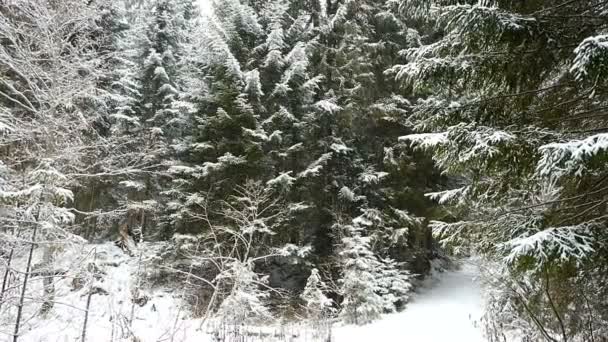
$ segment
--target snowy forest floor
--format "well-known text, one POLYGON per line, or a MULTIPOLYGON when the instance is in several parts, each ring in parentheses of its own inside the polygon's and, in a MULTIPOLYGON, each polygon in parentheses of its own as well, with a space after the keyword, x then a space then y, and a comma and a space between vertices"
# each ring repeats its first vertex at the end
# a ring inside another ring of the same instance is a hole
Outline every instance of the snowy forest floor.
MULTIPOLYGON (((484 340, 479 322, 483 309, 482 293, 478 278, 479 270, 474 261, 464 260, 460 268, 441 272, 435 270, 419 289, 403 312, 387 315, 374 323, 362 326, 337 325, 332 328, 332 342, 404 341, 409 342, 480 342, 484 340)), ((215 340, 205 328, 200 329, 200 319, 189 318, 174 289, 159 289, 149 292, 149 301, 141 307, 131 305, 131 289, 136 281, 133 276, 138 271, 137 258, 126 256, 112 244, 95 245, 100 264, 105 264, 104 277, 97 285, 106 290, 108 295, 96 295, 92 297, 90 316, 87 328, 87 342, 132 341, 135 335, 140 342, 172 341, 177 342, 210 342, 215 340), (133 317, 133 324, 128 324, 129 317, 133 317)), ((36 305, 29 306, 30 310, 26 310, 26 320, 21 332, 19 342, 63 342, 81 340, 81 336, 87 289, 72 290, 68 279, 57 281, 56 305, 53 310, 42 318, 35 310, 36 305)), ((253 328, 254 334, 246 336, 246 341, 252 342, 265 341, 316 342, 320 332, 301 323, 280 326, 253 328)), ((0 315, 0 341, 10 341, 14 310, 6 308, 0 315)), ((27 297, 32 298, 42 291, 40 282, 34 281, 27 297)), ((66 257, 77 250, 69 250, 63 259, 72 263, 82 263, 78 257, 66 257)), ((17 263, 20 269, 24 266, 25 258, 19 258, 17 263)), ((142 269, 145 274, 150 270, 142 269)), ((91 249, 90 245, 83 250, 91 249)), ((72 266, 65 264, 66 269, 72 266)))
POLYGON ((363 326, 345 326, 336 328, 333 333, 334 337, 333 341, 344 342, 385 341, 385 342, 400 341, 425 342, 478 342, 485 341, 479 321, 483 312, 483 302, 480 285, 478 281, 479 270, 471 260, 464 260, 460 269, 447 271, 431 276, 429 285, 422 288, 403 312, 389 315, 374 323, 363 326))

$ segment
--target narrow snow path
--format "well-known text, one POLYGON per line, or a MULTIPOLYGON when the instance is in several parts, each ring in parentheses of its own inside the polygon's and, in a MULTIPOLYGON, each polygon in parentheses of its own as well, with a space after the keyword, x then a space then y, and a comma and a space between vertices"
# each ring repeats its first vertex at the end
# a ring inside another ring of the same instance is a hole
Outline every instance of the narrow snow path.
POLYGON ((347 326, 335 328, 333 341, 342 342, 372 341, 393 342, 481 342, 485 341, 480 328, 475 326, 482 314, 482 306, 481 289, 475 279, 478 274, 478 269, 470 263, 464 263, 461 269, 456 271, 447 271, 440 275, 438 283, 416 295, 403 312, 389 315, 374 323, 364 326, 347 326))

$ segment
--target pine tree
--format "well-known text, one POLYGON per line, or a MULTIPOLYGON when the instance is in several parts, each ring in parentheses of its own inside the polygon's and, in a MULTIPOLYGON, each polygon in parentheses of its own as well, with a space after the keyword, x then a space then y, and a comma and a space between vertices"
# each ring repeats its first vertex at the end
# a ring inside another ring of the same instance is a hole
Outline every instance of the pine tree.
POLYGON ((326 317, 332 313, 333 309, 333 301, 324 294, 328 291, 327 286, 320 277, 319 272, 316 268, 313 268, 309 277, 308 277, 306 285, 300 297, 304 301, 308 315, 308 318, 315 320, 319 320, 326 317))
POLYGON ((361 215, 353 219, 351 225, 343 226, 344 234, 339 254, 342 264, 342 291, 345 298, 342 304, 343 309, 342 314, 346 320, 358 324, 366 324, 378 318, 381 313, 393 312, 401 308, 407 303, 412 286, 409 272, 401 265, 393 259, 381 257, 389 253, 380 246, 384 241, 403 237, 403 232, 391 231, 389 227, 382 227, 390 231, 389 236, 379 234, 380 230, 374 227, 384 223, 380 211, 367 209, 361 215))
POLYGON ((453 208, 451 220, 434 223, 436 234, 450 243, 466 244, 473 250, 505 262, 509 265, 501 276, 511 281, 524 278, 528 286, 521 288, 516 280, 513 291, 519 295, 509 299, 519 313, 518 317, 532 327, 530 335, 551 340, 571 340, 583 334, 591 334, 604 323, 605 310, 597 306, 590 307, 597 317, 590 328, 566 308, 582 300, 579 289, 606 266, 603 260, 605 232, 603 228, 605 171, 602 166, 605 157, 603 108, 607 99, 602 79, 606 69, 600 62, 606 55, 605 40, 601 28, 606 7, 605 3, 592 1, 563 2, 555 1, 534 1, 520 2, 484 1, 455 4, 443 2, 400 1, 399 8, 404 19, 415 23, 417 46, 401 51, 408 61, 387 69, 386 73, 394 76, 404 89, 421 98, 412 104, 412 113, 407 119, 418 134, 405 135, 401 141, 418 149, 432 152, 436 164, 453 179, 450 190, 428 194, 434 199, 453 208), (538 302, 532 307, 526 306, 529 297, 538 302))
POLYGON ((343 247, 340 253, 343 263, 343 276, 341 280, 341 291, 344 299, 341 305, 342 309, 341 314, 346 323, 362 324, 366 324, 378 319, 384 311, 384 300, 381 295, 382 288, 378 285, 377 270, 382 266, 371 250, 370 244, 371 238, 362 236, 360 231, 351 226, 347 226, 350 236, 344 237, 342 241, 343 247))
POLYGON ((383 156, 392 153, 397 136, 408 132, 406 127, 392 118, 403 113, 410 102, 393 94, 396 83, 382 73, 385 65, 396 59, 404 25, 385 7, 372 2, 360 5, 336 3, 324 9, 318 2, 307 8, 294 1, 276 0, 262 4, 233 1, 215 3, 215 17, 208 23, 203 40, 208 52, 197 61, 208 74, 205 78, 205 95, 191 97, 196 109, 190 142, 181 164, 170 169, 187 195, 171 205, 177 210, 173 217, 178 231, 184 233, 200 232, 201 217, 221 221, 212 208, 228 196, 232 190, 250 179, 262 181, 278 195, 286 199, 290 211, 273 243, 280 248, 282 244, 311 245, 315 251, 313 264, 338 253, 335 246, 340 240, 333 228, 341 216, 357 216, 360 209, 378 210, 383 221, 366 228, 366 235, 391 238, 373 247, 382 258, 397 258, 424 273, 430 249, 426 223, 405 212, 412 210, 423 215, 427 203, 418 190, 408 189, 406 184, 423 183, 409 176, 416 173, 409 160, 404 162, 383 156), (206 199, 208 216, 201 214, 200 198, 206 199), (382 125, 391 126, 393 137, 383 136, 382 125), (391 191, 402 185, 405 191, 391 191), (363 89, 379 89, 368 94, 363 89), (369 125, 377 126, 377 130, 369 131, 369 125), (356 19, 355 24, 349 24, 349 18, 356 19), (309 11, 315 12, 310 23, 309 11), (390 37, 390 42, 383 41, 383 37, 390 37))
POLYGON ((89 187, 90 197, 79 203, 90 203, 92 208, 81 208, 87 212, 94 208, 105 211, 103 222, 97 219, 89 230, 93 230, 99 222, 102 232, 112 231, 118 225, 126 225, 130 234, 153 239, 164 238, 170 235, 172 231, 170 220, 165 218, 169 213, 161 203, 171 202, 175 194, 167 190, 171 186, 164 172, 174 161, 182 151, 183 140, 187 138, 185 132, 190 124, 190 104, 185 99, 183 88, 187 81, 185 62, 192 52, 191 43, 195 28, 196 12, 191 1, 168 2, 158 1, 131 8, 113 4, 114 21, 123 23, 122 29, 108 33, 113 39, 111 64, 115 67, 104 86, 107 96, 107 109, 110 127, 108 133, 100 141, 94 164, 98 169, 93 172, 97 183, 89 187))

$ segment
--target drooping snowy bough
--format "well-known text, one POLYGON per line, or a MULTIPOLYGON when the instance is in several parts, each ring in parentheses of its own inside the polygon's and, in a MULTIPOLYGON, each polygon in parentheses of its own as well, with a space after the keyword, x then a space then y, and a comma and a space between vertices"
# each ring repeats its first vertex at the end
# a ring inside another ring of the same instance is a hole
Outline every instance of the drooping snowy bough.
POLYGON ((608 169, 606 129, 608 46, 605 33, 607 3, 592 1, 531 1, 527 2, 475 1, 467 2, 399 0, 403 17, 414 18, 419 35, 418 46, 402 51, 408 62, 396 65, 385 72, 421 98, 412 104, 409 119, 416 132, 399 139, 406 145, 429 152, 453 186, 428 196, 450 209, 449 220, 431 223, 438 238, 456 250, 475 251, 504 266, 491 272, 492 284, 502 291, 495 292, 488 311, 490 333, 498 335, 518 330, 534 338, 553 341, 594 340, 608 332, 608 311, 600 302, 600 293, 606 293, 605 276, 608 264, 603 256, 607 251, 606 213, 608 169), (429 29, 441 34, 424 36, 429 29))

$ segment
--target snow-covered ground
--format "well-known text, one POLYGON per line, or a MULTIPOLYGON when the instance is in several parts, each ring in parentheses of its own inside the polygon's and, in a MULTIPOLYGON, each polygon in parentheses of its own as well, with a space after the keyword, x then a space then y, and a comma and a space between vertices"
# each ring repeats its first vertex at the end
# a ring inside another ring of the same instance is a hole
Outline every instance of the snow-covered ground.
MULTIPOLYGON (((104 276, 94 284, 104 290, 106 294, 97 294, 92 297, 87 328, 87 342, 106 342, 133 341, 133 336, 137 336, 137 341, 144 342, 170 341, 177 342, 210 342, 214 340, 205 327, 201 327, 201 318, 191 318, 180 298, 182 293, 177 289, 157 289, 146 293, 149 299, 141 306, 131 304, 137 274, 151 271, 145 268, 138 270, 138 257, 129 257, 112 244, 100 245, 91 245, 70 249, 62 259, 66 261, 64 269, 73 269, 75 264, 85 264, 84 260, 91 257, 91 251, 96 251, 98 265, 103 265, 104 276)), ((332 341, 339 342, 397 341, 402 342, 484 342, 481 331, 476 325, 482 313, 483 304, 480 287, 477 278, 479 270, 468 261, 458 270, 435 273, 408 305, 405 311, 387 316, 376 322, 363 326, 335 326, 332 333, 332 341)), ((26 306, 25 319, 22 323, 20 342, 64 342, 81 340, 88 287, 74 290, 70 278, 57 281, 56 303, 52 311, 43 317, 39 317, 36 301, 26 306)), ((283 326, 254 328, 246 341, 317 342, 321 333, 304 325, 291 323, 283 326)), ((5 306, 0 316, 0 342, 13 340, 11 335, 15 311, 5 306)), ((32 281, 28 293, 28 298, 33 298, 42 292, 40 281, 32 281)), ((23 269, 25 258, 20 258, 18 267, 23 269)), ((16 296, 10 302, 15 302, 16 296)))
POLYGON ((483 336, 481 328, 477 323, 481 317, 483 304, 480 286, 477 280, 478 274, 478 268, 466 260, 460 269, 455 271, 447 271, 438 276, 430 287, 421 291, 412 301, 403 312, 390 315, 372 324, 363 326, 346 326, 335 328, 333 341, 342 342, 359 342, 372 341, 393 342, 479 342, 486 341, 483 336))

